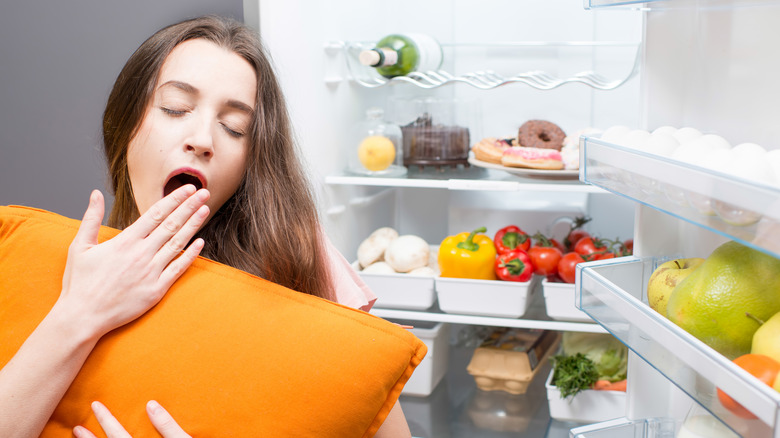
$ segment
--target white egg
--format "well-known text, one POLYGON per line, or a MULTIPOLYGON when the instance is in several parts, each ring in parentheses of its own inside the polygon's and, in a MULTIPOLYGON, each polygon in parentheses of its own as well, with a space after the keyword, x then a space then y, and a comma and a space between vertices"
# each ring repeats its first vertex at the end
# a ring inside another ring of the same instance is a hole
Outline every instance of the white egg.
POLYGON ((697 147, 701 147, 705 151, 711 151, 719 149, 731 149, 731 145, 722 137, 718 135, 712 134, 706 134, 693 139, 687 142, 680 143, 684 145, 689 145, 697 147))
POLYGON ((775 177, 776 185, 780 186, 780 149, 767 152, 765 158, 769 164, 773 171, 775 177))
POLYGON ((730 165, 726 167, 725 172, 738 177, 757 182, 768 184, 774 184, 776 180, 772 166, 768 162, 763 155, 753 154, 742 154, 740 155, 732 154, 732 159, 730 165))
POLYGON ((671 156, 674 151, 679 147, 680 143, 675 137, 670 134, 661 132, 659 133, 654 132, 647 141, 645 148, 647 152, 663 156, 671 156))
POLYGON ((683 162, 691 164, 699 164, 705 152, 703 146, 689 143, 682 144, 673 151, 670 158, 683 162))
POLYGON ((701 166, 714 171, 722 172, 726 172, 728 167, 731 165, 734 155, 733 150, 727 149, 718 149, 705 154, 700 163, 701 166))
POLYGON ((694 139, 703 135, 700 131, 694 128, 690 127, 683 127, 676 131, 673 135, 681 144, 683 144, 690 140, 694 139))
POLYGON ((636 129, 628 132, 623 139, 622 144, 627 147, 639 150, 645 150, 647 143, 651 136, 649 132, 644 130, 636 129))
POLYGON ((732 148, 733 152, 737 155, 749 154, 751 155, 764 156, 767 152, 763 147, 757 144, 753 143, 742 143, 732 148))
POLYGON ((659 134, 669 135, 673 135, 676 133, 677 129, 671 126, 661 126, 652 131, 653 136, 654 135, 659 134))
POLYGON ((605 130, 601 137, 603 141, 611 143, 620 144, 625 136, 631 130, 628 126, 617 125, 609 128, 605 130))

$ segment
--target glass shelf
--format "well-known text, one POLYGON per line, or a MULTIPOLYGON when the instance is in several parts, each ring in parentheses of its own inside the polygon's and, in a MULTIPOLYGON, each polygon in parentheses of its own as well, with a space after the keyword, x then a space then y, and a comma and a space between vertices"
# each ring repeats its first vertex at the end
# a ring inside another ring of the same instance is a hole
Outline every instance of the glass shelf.
POLYGON ((538 290, 534 295, 527 311, 521 318, 509 318, 455 314, 442 312, 436 303, 431 309, 423 311, 413 310, 405 310, 373 307, 370 313, 383 318, 399 320, 433 321, 469 325, 539 329, 562 331, 604 333, 606 329, 593 322, 569 322, 552 320, 546 313, 542 291, 538 290))
POLYGON ((652 3, 657 0, 583 0, 583 7, 586 9, 611 8, 622 8, 643 9, 646 3, 652 3))
POLYGON ((577 265, 577 307, 585 312, 704 408, 742 436, 759 437, 779 437, 780 394, 758 380, 717 352, 650 308, 646 303, 646 284, 654 269, 667 259, 629 257, 614 261, 598 261, 577 265), (759 420, 748 420, 738 417, 722 407, 716 396, 716 388, 721 388, 757 416, 759 420))
POLYGON ((714 232, 780 258, 780 188, 753 182, 667 158, 604 142, 597 138, 584 136, 580 138, 581 167, 580 178, 584 181, 714 232))
POLYGON ((446 59, 456 59, 455 50, 470 50, 501 51, 503 55, 516 59, 523 59, 521 50, 550 51, 557 53, 569 62, 575 59, 583 59, 581 63, 571 71, 559 72, 557 67, 544 66, 547 70, 534 69, 526 71, 509 73, 486 69, 478 69, 464 73, 454 74, 445 70, 417 72, 389 79, 381 76, 373 68, 362 65, 358 62, 359 52, 374 48, 374 42, 358 42, 334 41, 325 45, 326 52, 333 53, 340 49, 344 54, 347 70, 351 80, 366 88, 375 88, 391 84, 407 83, 425 89, 437 88, 448 84, 463 83, 479 89, 487 90, 514 83, 522 83, 537 89, 546 90, 554 89, 567 84, 577 83, 601 90, 614 90, 638 74, 640 59, 640 44, 633 42, 605 41, 568 41, 564 42, 542 41, 475 44, 442 44, 446 59), (612 58, 628 59, 623 69, 616 71, 612 69, 607 73, 594 71, 592 66, 596 51, 602 52, 606 50, 616 50, 612 58))
POLYGON ((395 177, 378 177, 356 176, 345 173, 327 176, 325 180, 325 184, 338 185, 353 185, 399 187, 430 188, 438 188, 452 190, 479 190, 502 191, 518 191, 523 190, 567 192, 606 193, 602 188, 583 183, 575 179, 555 180, 551 179, 523 177, 514 175, 498 170, 475 167, 463 167, 438 169, 431 167, 421 169, 412 165, 405 176, 395 177))

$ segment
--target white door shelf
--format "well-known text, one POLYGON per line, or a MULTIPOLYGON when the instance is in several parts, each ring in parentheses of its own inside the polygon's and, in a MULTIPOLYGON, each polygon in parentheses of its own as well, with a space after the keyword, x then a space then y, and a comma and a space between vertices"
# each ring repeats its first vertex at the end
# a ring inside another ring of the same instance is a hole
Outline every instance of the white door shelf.
POLYGON ((606 142, 594 137, 583 136, 580 140, 581 167, 580 178, 584 181, 658 210, 780 258, 780 187, 757 183, 664 157, 606 142))
POLYGON ((743 370, 728 359, 650 308, 646 303, 646 284, 654 269, 666 259, 628 257, 619 259, 585 263, 577 265, 577 306, 702 406, 742 436, 759 437, 780 437, 780 394, 743 370), (757 416, 759 420, 746 420, 733 414, 722 406, 716 397, 716 388, 721 388, 757 416))

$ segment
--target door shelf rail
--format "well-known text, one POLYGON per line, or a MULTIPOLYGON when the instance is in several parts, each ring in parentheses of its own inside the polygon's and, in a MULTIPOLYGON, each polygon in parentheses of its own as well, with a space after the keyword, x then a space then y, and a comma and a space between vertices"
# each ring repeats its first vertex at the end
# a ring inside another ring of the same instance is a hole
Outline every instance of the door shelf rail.
POLYGON ((640 44, 636 42, 604 41, 569 41, 565 42, 541 41, 473 44, 461 43, 442 44, 446 60, 445 65, 451 65, 456 57, 455 51, 466 49, 515 53, 509 58, 522 59, 519 50, 544 50, 567 54, 565 57, 568 62, 577 57, 569 54, 571 50, 579 51, 585 64, 576 71, 569 73, 558 73, 556 66, 519 72, 506 73, 490 69, 477 69, 459 74, 454 74, 446 69, 421 72, 413 72, 407 75, 390 78, 381 77, 373 68, 359 64, 358 57, 360 52, 374 47, 374 42, 331 41, 324 46, 327 54, 342 52, 344 57, 349 78, 361 87, 376 88, 391 84, 407 83, 420 88, 431 89, 451 84, 463 83, 479 89, 487 90, 515 83, 520 83, 542 90, 551 90, 567 84, 578 83, 600 90, 612 90, 618 88, 638 74, 640 61, 640 44), (608 75, 595 70, 594 61, 596 50, 603 51, 617 48, 619 55, 611 55, 623 61, 627 58, 630 66, 621 72, 617 73, 611 69, 608 75))
POLYGON ((766 5, 779 5, 780 1, 776 0, 708 0, 701 1, 697 0, 606 0, 583 0, 583 7, 586 9, 599 9, 606 8, 629 9, 648 11, 679 9, 731 9, 743 7, 752 7, 766 5))
POLYGON ((754 182, 661 156, 605 142, 596 137, 581 136, 580 141, 580 177, 583 181, 622 196, 777 257, 780 257, 780 187, 754 182))
POLYGON ((583 263, 577 266, 576 306, 586 313, 704 408, 742 436, 759 437, 780 437, 780 394, 745 371, 728 359, 658 313, 647 305, 646 286, 650 276, 656 267, 669 259, 652 257, 641 258, 633 256, 617 259, 583 263), (749 420, 736 416, 721 405, 716 394, 716 388, 720 388, 756 415, 759 419, 749 420))

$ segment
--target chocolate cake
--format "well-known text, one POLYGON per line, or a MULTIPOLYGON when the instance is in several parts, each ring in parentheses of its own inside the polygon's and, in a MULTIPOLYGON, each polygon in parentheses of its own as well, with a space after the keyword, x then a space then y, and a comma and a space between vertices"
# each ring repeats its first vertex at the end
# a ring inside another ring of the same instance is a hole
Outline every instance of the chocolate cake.
POLYGON ((456 166, 460 164, 468 166, 468 157, 470 141, 468 128, 457 126, 446 126, 434 124, 431 116, 425 113, 410 124, 402 126, 403 160, 404 166, 417 165, 421 167, 428 165, 439 166, 456 166))

